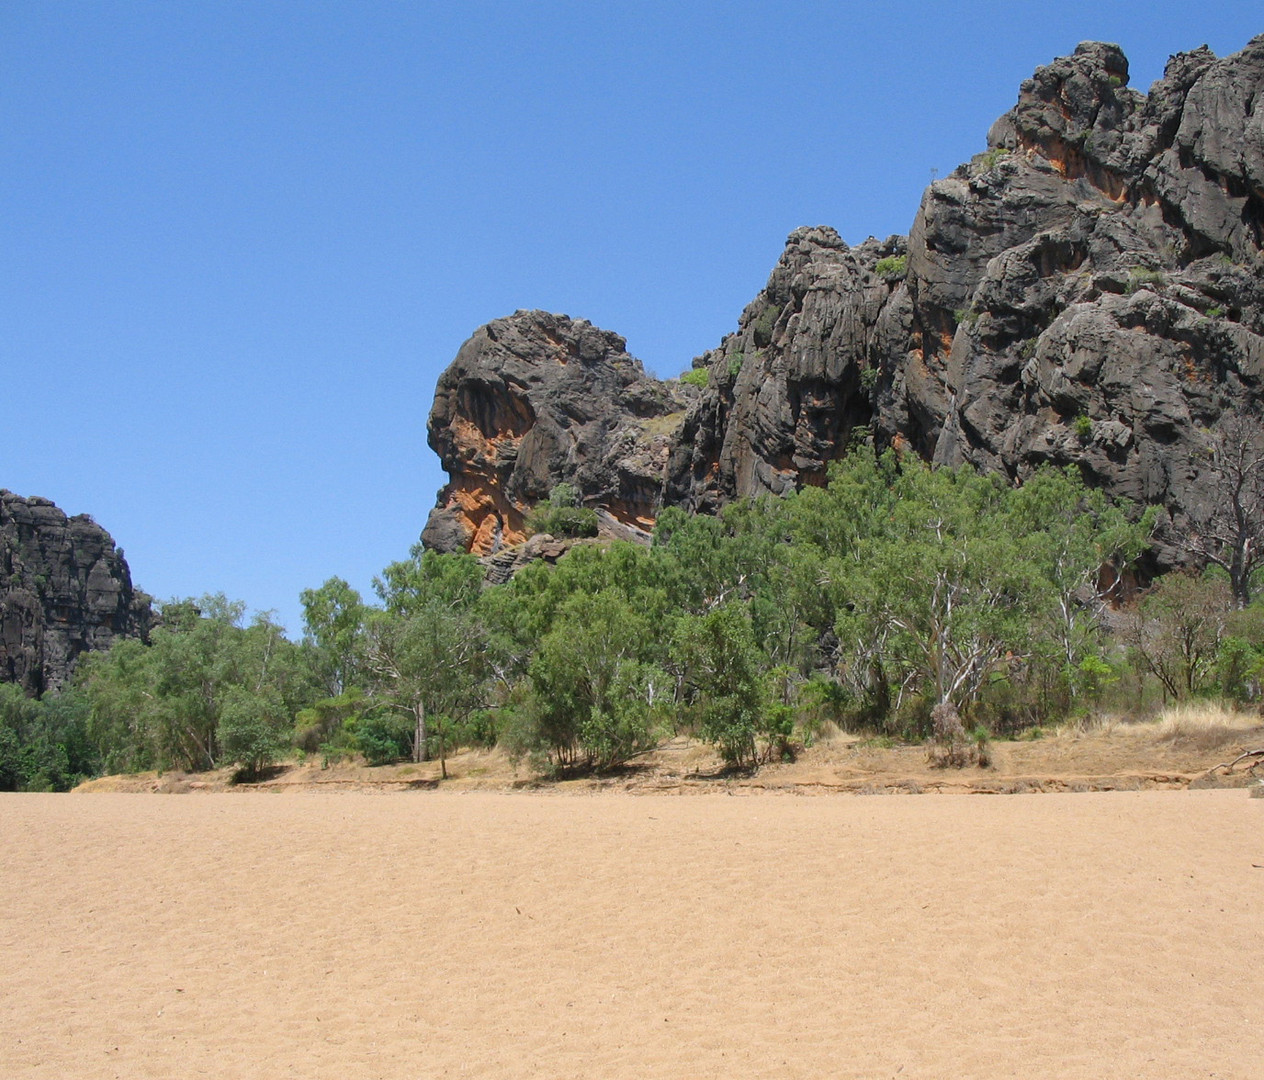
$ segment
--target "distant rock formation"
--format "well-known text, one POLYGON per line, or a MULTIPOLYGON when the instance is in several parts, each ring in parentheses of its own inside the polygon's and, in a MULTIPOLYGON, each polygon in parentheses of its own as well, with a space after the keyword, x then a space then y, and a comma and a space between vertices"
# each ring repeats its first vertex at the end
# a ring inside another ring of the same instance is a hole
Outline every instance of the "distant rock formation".
POLYGON ((421 536, 426 546, 443 551, 471 551, 482 556, 526 539, 523 517, 559 483, 570 482, 582 493, 585 504, 599 509, 607 531, 620 528, 640 536, 652 527, 660 501, 664 468, 688 409, 698 396, 695 387, 647 377, 641 362, 627 354, 625 339, 583 321, 537 311, 519 312, 478 329, 440 379, 429 423, 429 440, 451 477, 421 536))
POLYGON ((86 650, 107 649, 117 637, 146 637, 151 616, 149 597, 133 588, 127 563, 107 532, 86 515, 68 516, 47 499, 21 497, 0 488, 0 681, 19 683, 30 693, 59 690, 68 681, 77 658, 86 650))
POLYGON ((522 514, 562 479, 577 484, 585 504, 646 530, 663 504, 712 513, 731 499, 819 483, 858 430, 942 464, 968 463, 1020 481, 1043 463, 1071 464, 1109 494, 1165 507, 1156 553, 1159 566, 1181 563, 1187 517, 1205 504, 1209 433, 1230 413, 1261 424, 1264 364, 1264 45, 1263 34, 1234 56, 1218 60, 1206 47, 1173 57, 1147 96, 1128 88, 1128 64, 1118 46, 1087 42, 1022 83, 1017 104, 991 127, 985 152, 927 189, 909 235, 849 246, 827 227, 796 229, 766 285, 718 347, 692 362, 708 372, 705 389, 647 379, 616 336, 559 316, 523 312, 478 331, 440 380, 429 437, 451 478, 422 538, 431 548, 485 552, 521 537, 522 514))

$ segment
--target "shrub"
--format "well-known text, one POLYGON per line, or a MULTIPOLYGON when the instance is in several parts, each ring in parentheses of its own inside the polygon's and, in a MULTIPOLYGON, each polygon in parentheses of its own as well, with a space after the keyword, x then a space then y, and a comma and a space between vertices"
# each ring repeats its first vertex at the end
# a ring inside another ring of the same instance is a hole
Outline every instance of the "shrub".
POLYGON ((1125 290, 1125 295, 1132 295, 1144 287, 1158 288, 1166 285, 1166 277, 1162 272, 1139 266, 1134 268, 1130 273, 1125 290))
POLYGON ((546 533, 556 537, 569 538, 590 538, 598 535, 599 523, 596 512, 590 508, 576 507, 549 508, 541 514, 538 510, 527 517, 528 533, 546 533))
POLYGON ((1086 441, 1091 437, 1093 430, 1093 424, 1091 418, 1083 413, 1074 418, 1072 425, 1074 431, 1077 437, 1082 441, 1086 441))
POLYGON ((878 261, 875 267, 875 272, 880 276, 892 279, 903 279, 907 273, 907 255, 885 257, 878 261))
POLYGON ((400 712, 381 711, 369 714, 358 719, 354 730, 355 744, 370 766, 385 765, 405 759, 410 756, 415 725, 412 718, 400 712))
POLYGON ((1011 152, 1007 149, 1002 147, 994 147, 972 159, 974 164, 978 165, 982 173, 993 168, 1005 157, 1011 152))
POLYGON ((743 352, 737 352, 729 360, 727 369, 730 379, 736 379, 742 369, 745 360, 745 356, 743 352))
POLYGON ((765 347, 771 343, 773 331, 782 310, 782 305, 773 304, 765 308, 756 319, 752 327, 753 338, 757 347, 765 347))
POLYGON ((598 519, 595 511, 578 505, 579 494, 575 486, 563 481, 552 489, 548 502, 542 507, 537 507, 528 517, 526 523, 527 531, 532 534, 547 533, 556 537, 575 538, 590 538, 598 535, 598 519))
POLYGON ((984 769, 991 764, 990 735, 985 727, 978 725, 968 735, 965 729, 957 709, 951 702, 941 702, 932 708, 932 745, 928 756, 933 766, 962 768, 973 763, 984 769))
POLYGON ((954 320, 959 324, 972 325, 978 321, 980 314, 976 309, 971 307, 953 310, 954 320))
POLYGON ((700 367, 691 369, 680 376, 680 381, 699 388, 704 389, 709 385, 709 370, 705 367, 700 367))

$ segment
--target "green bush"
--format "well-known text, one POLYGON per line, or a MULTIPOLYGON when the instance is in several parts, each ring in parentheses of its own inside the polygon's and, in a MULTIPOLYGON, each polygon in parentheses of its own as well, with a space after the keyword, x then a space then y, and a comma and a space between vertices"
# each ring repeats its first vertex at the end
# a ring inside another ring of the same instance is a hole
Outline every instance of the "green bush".
POLYGON ((736 379, 740 373, 744 364, 745 358, 745 353, 739 352, 733 355, 729 360, 727 369, 730 379, 736 379))
POLYGON ((405 759, 410 755, 415 725, 411 718, 400 712, 383 711, 369 714, 358 719, 354 729, 355 744, 370 766, 389 764, 405 759))
POLYGON ((753 323, 752 330, 755 345, 760 348, 768 346, 771 342, 774 329, 782 310, 782 305, 773 304, 765 308, 753 323))
POLYGON ((545 533, 561 538, 590 538, 598 535, 599 523, 596 512, 590 508, 576 507, 559 507, 548 509, 542 512, 538 510, 529 515, 527 523, 528 532, 532 534, 545 533))
POLYGON ((526 523, 527 531, 532 534, 544 533, 563 538, 590 538, 598 535, 598 517, 594 510, 577 505, 579 496, 577 489, 569 483, 563 482, 554 487, 546 504, 535 509, 528 517, 526 523))
POLYGON ((880 276, 893 279, 901 279, 906 276, 908 259, 907 255, 885 257, 879 260, 875 267, 875 272, 880 276))
POLYGON ((1086 441, 1091 437, 1093 430, 1093 424, 1091 418, 1083 413, 1074 418, 1072 425, 1074 431, 1077 437, 1082 441, 1086 441))
POLYGON ((707 368, 703 367, 695 368, 683 373, 680 377, 680 381, 704 390, 708 385, 709 381, 709 372, 707 368))
POLYGON ((978 156, 975 160, 984 171, 992 169, 1005 157, 1009 155, 1010 151, 1002 147, 995 147, 978 156))

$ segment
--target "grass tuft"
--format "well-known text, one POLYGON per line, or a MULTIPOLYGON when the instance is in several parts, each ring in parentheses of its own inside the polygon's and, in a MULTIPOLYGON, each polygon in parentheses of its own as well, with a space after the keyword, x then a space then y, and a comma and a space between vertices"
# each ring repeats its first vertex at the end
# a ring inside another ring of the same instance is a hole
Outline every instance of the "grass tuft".
POLYGON ((1261 727, 1261 718, 1258 714, 1242 712, 1229 705, 1215 701, 1201 701, 1172 706, 1166 709, 1159 715, 1155 731, 1156 738, 1163 741, 1193 742, 1203 747, 1209 748, 1234 741, 1243 733, 1261 727))

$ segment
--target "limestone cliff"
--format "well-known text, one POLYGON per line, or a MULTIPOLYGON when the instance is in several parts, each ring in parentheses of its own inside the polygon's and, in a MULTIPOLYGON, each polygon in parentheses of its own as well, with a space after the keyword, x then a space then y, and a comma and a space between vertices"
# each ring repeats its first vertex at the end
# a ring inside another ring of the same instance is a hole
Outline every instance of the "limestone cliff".
POLYGON ((1002 471, 1017 482, 1042 463, 1074 464, 1108 493, 1166 507, 1157 557, 1163 563, 1179 562, 1183 521, 1205 501, 1208 434, 1230 411, 1260 423, 1264 369, 1264 69, 1264 35, 1233 56, 1219 60, 1205 48, 1174 57, 1147 95, 1128 87, 1128 62, 1116 46, 1092 42, 1040 69, 1022 85, 1016 105, 991 127, 986 151, 927 189, 908 236, 848 246, 828 227, 796 230, 764 288, 719 347, 693 362, 708 372, 704 390, 647 380, 616 336, 560 317, 524 312, 478 331, 442 378, 429 433, 452 480, 423 537, 431 547, 485 551, 521 535, 522 512, 562 478, 578 484, 588 504, 643 529, 663 503, 710 513, 732 498, 819 483, 859 428, 883 445, 905 445, 934 461, 1002 471))
POLYGON ((118 637, 139 637, 147 634, 150 617, 150 599, 132 586, 127 563, 107 532, 85 515, 69 517, 46 498, 22 498, 0 488, 0 681, 18 683, 32 693, 59 689, 67 682, 78 656, 87 650, 107 648, 118 637))

